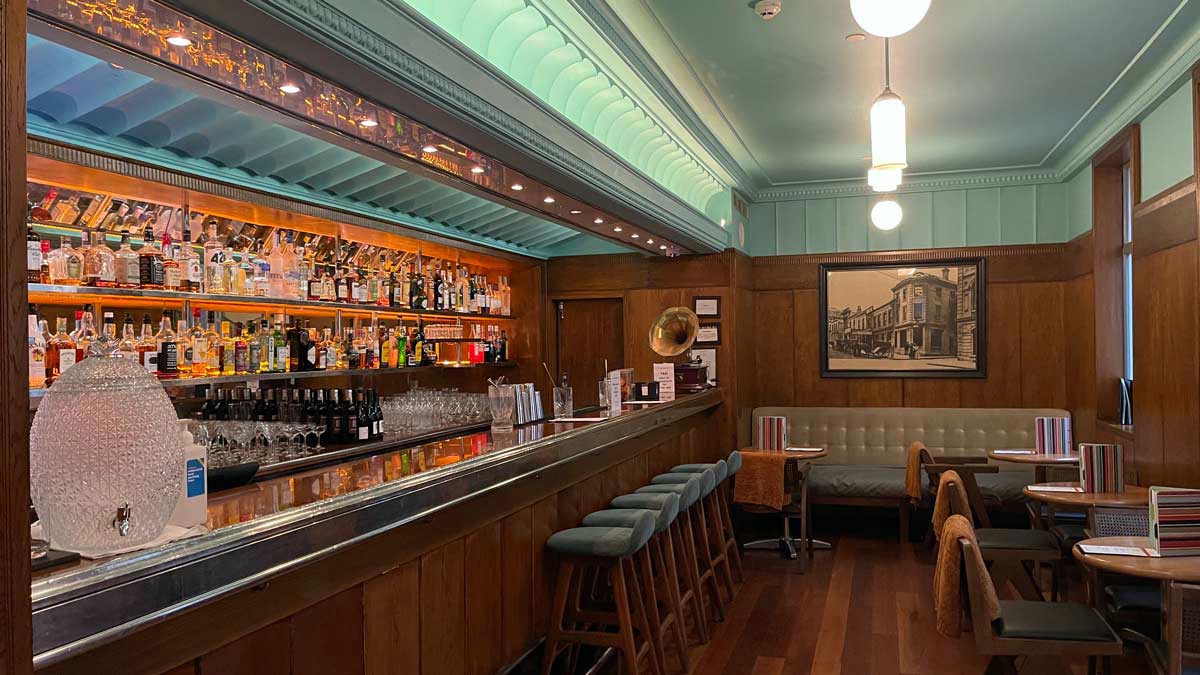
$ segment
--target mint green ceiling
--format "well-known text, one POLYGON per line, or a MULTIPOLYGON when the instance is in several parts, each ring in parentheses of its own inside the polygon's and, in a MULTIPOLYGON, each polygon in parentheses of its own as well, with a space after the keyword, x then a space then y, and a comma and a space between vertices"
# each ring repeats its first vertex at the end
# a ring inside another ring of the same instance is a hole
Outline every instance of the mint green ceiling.
POLYGON ((609 70, 576 42, 574 37, 555 26, 533 0, 404 0, 416 10, 642 172, 698 210, 714 217, 726 188, 671 135, 645 108, 605 73, 609 70))
MULTIPOLYGON (((910 173, 956 172, 981 169, 1049 167, 1069 156, 1139 82, 1182 44, 1195 39, 1200 3, 1176 0, 1005 0, 996 1, 934 0, 928 15, 915 30, 892 41, 892 84, 907 104, 910 173)), ((759 19, 744 0, 596 0, 625 24, 682 96, 719 138, 735 143, 752 158, 744 168, 762 188, 778 184, 863 177, 869 152, 868 107, 882 87, 882 39, 848 43, 843 36, 860 31, 849 12, 849 0, 783 0, 783 14, 768 23, 759 19)))

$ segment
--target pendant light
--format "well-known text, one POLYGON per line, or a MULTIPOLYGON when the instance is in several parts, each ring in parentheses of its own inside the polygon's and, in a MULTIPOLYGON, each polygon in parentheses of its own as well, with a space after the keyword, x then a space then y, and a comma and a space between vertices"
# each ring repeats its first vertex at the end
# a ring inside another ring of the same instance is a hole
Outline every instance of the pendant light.
POLYGON ((885 89, 872 105, 870 113, 872 153, 872 168, 882 170, 901 170, 907 167, 905 129, 905 107, 903 102, 890 88, 890 47, 889 40, 885 39, 885 89))
POLYGON ((895 191, 902 181, 902 170, 898 168, 893 169, 889 168, 870 168, 868 171, 868 185, 876 192, 888 192, 895 191))
POLYGON ((931 4, 931 0, 851 0, 851 12, 857 23, 867 32, 880 37, 889 38, 901 35, 911 30, 923 19, 931 4))
POLYGON ((902 207, 890 196, 877 202, 872 209, 870 215, 872 223, 877 229, 884 231, 889 231, 894 229, 900 225, 903 215, 902 207))

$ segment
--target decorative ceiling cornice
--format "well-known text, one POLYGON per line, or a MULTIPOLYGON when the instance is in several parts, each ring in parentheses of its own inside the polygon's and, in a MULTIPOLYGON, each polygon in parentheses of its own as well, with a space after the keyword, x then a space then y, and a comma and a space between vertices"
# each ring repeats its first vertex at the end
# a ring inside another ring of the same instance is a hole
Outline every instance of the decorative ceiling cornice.
MULTIPOLYGON (((1062 176, 1053 170, 1041 169, 1025 170, 1003 170, 963 172, 906 176, 897 193, 911 193, 950 190, 1034 185, 1061 182, 1062 176)), ((865 179, 846 179, 834 181, 818 181, 778 185, 756 192, 754 202, 767 202, 878 195, 866 184, 865 179)))

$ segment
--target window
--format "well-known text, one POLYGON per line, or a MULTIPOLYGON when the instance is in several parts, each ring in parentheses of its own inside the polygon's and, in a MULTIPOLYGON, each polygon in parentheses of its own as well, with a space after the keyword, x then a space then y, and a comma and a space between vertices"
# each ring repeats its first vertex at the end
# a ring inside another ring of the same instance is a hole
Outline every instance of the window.
POLYGON ((1133 184, 1130 164, 1126 162, 1122 168, 1122 247, 1121 252, 1122 300, 1123 375, 1126 380, 1133 380, 1133 288, 1132 230, 1133 184))

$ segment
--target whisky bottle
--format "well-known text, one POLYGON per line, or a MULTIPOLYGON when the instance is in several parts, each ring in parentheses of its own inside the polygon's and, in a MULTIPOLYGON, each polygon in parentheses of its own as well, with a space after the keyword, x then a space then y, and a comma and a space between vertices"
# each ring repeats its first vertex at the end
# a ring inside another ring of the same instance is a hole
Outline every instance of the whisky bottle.
POLYGON ((40 283, 41 269, 43 261, 42 252, 42 243, 39 237, 33 229, 32 203, 27 208, 27 283, 40 283))
MULTIPOLYGON (((121 357, 137 361, 138 358, 137 345, 137 338, 134 329, 132 316, 127 312, 124 318, 121 339, 118 344, 118 352, 121 357)), ((60 319, 60 331, 65 325, 65 319, 60 319)))
POLYGON ((222 347, 221 370, 221 375, 231 375, 235 374, 235 352, 236 346, 231 335, 231 326, 229 320, 221 320, 221 343, 222 347))
POLYGON ((180 248, 179 264, 181 268, 180 290, 188 292, 202 292, 203 268, 202 262, 191 242, 191 228, 185 225, 182 228, 182 244, 180 248))
POLYGON ((175 379, 179 378, 178 363, 178 346, 177 335, 172 326, 172 318, 169 310, 163 310, 159 332, 155 336, 155 344, 157 351, 157 376, 161 379, 175 379))
POLYGON ((181 290, 182 280, 182 269, 180 264, 176 258, 174 246, 172 245, 169 231, 162 234, 162 248, 163 256, 162 260, 163 276, 163 285, 166 290, 177 291, 181 290))
POLYGON ((36 306, 29 304, 28 309, 28 322, 27 326, 28 342, 28 368, 29 388, 38 389, 45 387, 47 383, 46 363, 47 353, 47 345, 39 325, 36 306))
POLYGON ((123 288, 138 288, 140 284, 139 259, 137 253, 130 247, 130 236, 128 231, 123 231, 121 235, 120 246, 114 254, 114 263, 116 286, 123 288))
POLYGON ((206 345, 207 354, 205 375, 210 376, 217 376, 221 374, 223 359, 224 346, 220 335, 217 331, 215 313, 211 311, 207 313, 207 327, 204 334, 206 345))
POLYGON ((194 333, 193 328, 189 326, 186 314, 181 313, 177 331, 177 351, 178 359, 177 370, 180 378, 186 378, 192 376, 195 353, 194 348, 194 333))
POLYGON ((243 323, 239 322, 235 325, 235 334, 233 339, 234 351, 234 373, 240 375, 249 373, 249 344, 244 333, 243 323))
MULTIPOLYGON (((47 387, 51 384, 64 372, 76 362, 76 347, 75 343, 67 332, 67 317, 58 317, 56 321, 56 331, 47 342, 46 366, 47 370, 47 387)), ((132 324, 128 330, 132 335, 132 324)), ((132 357, 136 359, 136 352, 132 357)))
MULTIPOLYGON (((149 314, 143 314, 140 337, 136 345, 139 363, 146 370, 153 375, 157 375, 158 369, 158 357, 157 346, 151 324, 149 314)), ((83 341, 77 340, 77 344, 83 341)))
POLYGON ((139 281, 142 289, 163 289, 163 259, 162 252, 154 241, 152 227, 146 227, 143 232, 143 245, 138 251, 139 273, 139 281))

